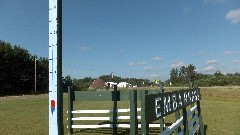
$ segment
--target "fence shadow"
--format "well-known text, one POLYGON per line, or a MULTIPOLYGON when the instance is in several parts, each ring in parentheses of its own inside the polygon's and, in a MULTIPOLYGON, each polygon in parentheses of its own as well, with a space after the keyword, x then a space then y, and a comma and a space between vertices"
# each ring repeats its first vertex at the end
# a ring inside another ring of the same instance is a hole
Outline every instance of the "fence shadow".
POLYGON ((204 135, 208 134, 207 133, 207 130, 208 126, 206 125, 204 125, 204 135))
MULTIPOLYGON (((78 133, 83 134, 83 133, 86 134, 93 134, 91 133, 97 134, 112 135, 113 133, 113 129, 111 128, 101 128, 97 129, 82 129, 78 131, 76 131, 72 134, 78 133)), ((124 128, 118 128, 117 134, 120 135, 129 135, 130 133, 130 129, 124 129, 126 128, 122 129, 124 128)))
MULTIPOLYGON (((108 135, 112 135, 113 133, 113 132, 112 128, 100 128, 98 129, 83 129, 76 131, 73 132, 73 134, 99 134, 108 135)), ((117 134, 120 135, 130 135, 130 129, 122 128, 118 128, 117 134)), ((154 135, 159 135, 160 131, 159 128, 152 128, 149 130, 149 134, 154 135)), ((142 133, 141 132, 141 129, 138 129, 138 134, 142 133)))
MULTIPOLYGON (((111 135, 113 134, 113 129, 111 128, 104 128, 92 129, 88 128, 90 129, 85 129, 77 130, 76 132, 76 130, 72 133, 75 134, 96 134, 111 135)), ((126 128, 118 128, 117 133, 119 135, 130 135, 130 129, 126 128)), ((159 135, 160 131, 160 129, 158 128, 150 128, 149 130, 149 134, 154 135, 159 135)), ((204 135, 208 134, 206 133, 208 126, 206 125, 204 125, 204 135)), ((172 124, 170 123, 166 123, 166 126, 170 126, 172 124)), ((141 134, 141 129, 138 129, 138 134, 141 134)), ((198 135, 200 135, 200 132, 198 132, 198 135)))
MULTIPOLYGON (((97 128, 95 129, 89 128, 85 129, 82 129, 76 130, 72 133, 75 134, 97 134, 112 135, 113 133, 113 129, 111 128, 97 128)), ((117 128, 117 134, 120 135, 130 135, 130 129, 128 128, 117 128)), ((159 135, 160 131, 160 128, 159 128, 153 127, 155 128, 149 128, 149 134, 154 135, 159 135)), ((104 121, 100 123, 99 124, 99 125, 106 124, 113 124, 112 122, 108 121, 104 121)), ((131 124, 128 122, 118 122, 118 124, 131 124)), ((165 124, 167 127, 171 125, 173 123, 165 123, 165 124)), ((138 129, 138 134, 141 134, 141 128, 138 129)), ((137 123, 140 124, 142 123, 137 123)))

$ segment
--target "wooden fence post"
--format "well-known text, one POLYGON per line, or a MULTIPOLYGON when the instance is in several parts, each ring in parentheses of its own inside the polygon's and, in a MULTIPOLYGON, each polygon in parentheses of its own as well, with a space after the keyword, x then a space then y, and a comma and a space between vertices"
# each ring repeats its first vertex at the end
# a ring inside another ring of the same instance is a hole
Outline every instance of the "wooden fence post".
POLYGON ((197 101, 197 105, 198 115, 200 127, 200 134, 203 135, 204 135, 204 125, 203 125, 201 112, 200 105, 200 101, 197 101))
MULTIPOLYGON (((193 87, 193 82, 190 82, 189 87, 191 90, 193 87)), ((192 118, 194 118, 195 114, 195 110, 192 114, 192 118)), ((196 124, 196 123, 195 121, 193 124, 193 128, 196 124)), ((191 107, 195 106, 193 105, 195 104, 191 104, 191 107)), ((195 134, 196 134, 196 133, 195 132, 195 134)))
MULTIPOLYGON (((160 118, 160 133, 164 131, 165 130, 164 123, 164 118, 160 118)), ((163 87, 163 83, 160 83, 159 86, 159 93, 163 93, 164 91, 163 87)))
MULTIPOLYGON (((181 112, 177 111, 175 113, 175 120, 178 121, 176 120, 180 119, 180 113, 181 112)), ((176 132, 177 135, 181 130, 181 127, 180 126, 175 130, 176 132)))
POLYGON ((146 109, 145 104, 146 99, 145 101, 145 95, 147 95, 148 91, 144 90, 142 91, 141 92, 141 134, 144 135, 149 135, 149 124, 146 120, 146 113, 145 112, 146 110, 145 107, 146 109))
POLYGON ((189 88, 192 89, 193 87, 193 82, 189 82, 189 88))
POLYGON ((182 109, 183 119, 184 131, 184 135, 188 135, 189 134, 188 127, 188 119, 186 107, 182 109))
POLYGON ((138 135, 138 126, 137 111, 137 91, 135 90, 130 90, 129 92, 130 96, 129 94, 130 102, 130 134, 133 135, 138 135))
POLYGON ((117 85, 114 85, 113 97, 114 101, 113 110, 113 135, 117 135, 117 85))
POLYGON ((70 86, 68 86, 68 133, 71 134, 73 133, 73 127, 72 129, 73 121, 72 122, 73 115, 72 113, 73 109, 73 95, 71 94, 73 94, 71 90, 70 86))

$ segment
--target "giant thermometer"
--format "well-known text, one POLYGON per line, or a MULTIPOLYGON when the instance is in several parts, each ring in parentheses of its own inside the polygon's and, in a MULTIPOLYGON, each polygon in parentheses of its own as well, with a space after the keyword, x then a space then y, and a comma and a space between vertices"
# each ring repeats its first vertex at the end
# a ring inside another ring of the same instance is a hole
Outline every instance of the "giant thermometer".
POLYGON ((49 0, 49 135, 62 135, 63 133, 63 102, 62 81, 62 0, 49 0))

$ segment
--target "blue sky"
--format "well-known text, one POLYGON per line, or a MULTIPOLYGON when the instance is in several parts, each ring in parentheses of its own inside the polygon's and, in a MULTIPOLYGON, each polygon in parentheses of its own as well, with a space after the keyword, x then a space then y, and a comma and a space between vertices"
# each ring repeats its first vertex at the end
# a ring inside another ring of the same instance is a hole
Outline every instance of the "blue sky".
MULTIPOLYGON (((191 64, 196 66, 197 72, 211 74, 219 70, 223 73, 231 73, 240 72, 240 4, 239 0, 144 0, 140 1, 134 0, 63 0, 63 75, 70 75, 75 78, 96 77, 113 72, 116 75, 122 77, 130 77, 165 80, 169 78, 169 73, 172 68, 177 68, 191 64)), ((48 0, 0 0, 0 39, 15 44, 19 45, 29 50, 30 54, 35 54, 42 57, 48 57, 48 0)))

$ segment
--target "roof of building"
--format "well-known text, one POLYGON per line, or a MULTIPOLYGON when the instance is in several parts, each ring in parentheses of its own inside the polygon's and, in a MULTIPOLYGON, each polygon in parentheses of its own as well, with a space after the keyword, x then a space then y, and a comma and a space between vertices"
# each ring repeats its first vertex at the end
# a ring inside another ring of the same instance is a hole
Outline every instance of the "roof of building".
POLYGON ((105 81, 99 78, 93 82, 89 87, 92 88, 104 88, 105 86, 105 81))

